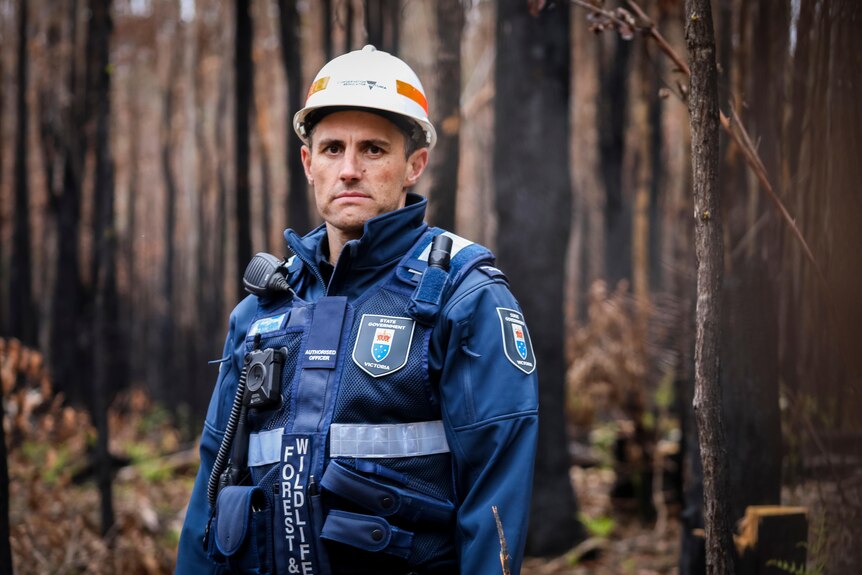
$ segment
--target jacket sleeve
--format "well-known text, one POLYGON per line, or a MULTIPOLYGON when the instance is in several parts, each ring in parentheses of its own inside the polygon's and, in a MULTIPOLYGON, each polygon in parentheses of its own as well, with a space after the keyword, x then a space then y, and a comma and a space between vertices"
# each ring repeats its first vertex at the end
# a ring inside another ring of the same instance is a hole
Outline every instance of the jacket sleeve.
POLYGON ((459 504, 456 535, 461 573, 501 573, 500 542, 492 507, 497 508, 502 524, 510 559, 511 574, 519 574, 526 539, 538 426, 538 393, 535 361, 528 333, 522 342, 503 319, 521 316, 519 306, 502 278, 476 270, 461 284, 444 309, 431 346, 430 369, 438 374, 442 411, 455 467, 459 504), (527 357, 532 363, 524 363, 514 350, 519 341, 528 347, 527 357))
POLYGON ((175 575, 221 574, 225 571, 208 559, 203 542, 211 511, 207 497, 207 486, 210 474, 223 437, 238 383, 245 350, 245 335, 256 308, 256 300, 250 297, 242 301, 232 312, 227 336, 214 391, 211 398, 200 441, 200 465, 186 513, 179 543, 175 575))

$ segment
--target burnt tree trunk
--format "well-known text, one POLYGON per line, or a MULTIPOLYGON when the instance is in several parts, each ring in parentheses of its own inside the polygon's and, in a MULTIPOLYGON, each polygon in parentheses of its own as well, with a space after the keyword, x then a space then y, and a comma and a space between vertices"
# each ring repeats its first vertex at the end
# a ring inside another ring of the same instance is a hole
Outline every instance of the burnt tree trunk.
POLYGON ((300 153, 301 143, 295 134, 292 125, 293 116, 303 105, 303 88, 301 62, 300 21, 296 0, 279 0, 281 44, 283 64, 288 85, 287 89, 288 107, 286 132, 286 158, 289 177, 287 220, 289 226, 300 233, 305 233, 311 229, 307 189, 300 153))
POLYGON ((192 68, 195 79, 192 96, 196 110, 194 126, 194 142, 198 152, 197 175, 197 190, 198 196, 197 211, 200 233, 200 237, 196 267, 200 286, 204 286, 195 302, 197 313, 203 333, 197 338, 194 371, 194 391, 190 400, 191 416, 188 426, 198 429, 206 411, 208 391, 211 385, 207 361, 217 355, 217 335, 220 330, 214 318, 221 320, 221 311, 217 304, 217 293, 221 288, 221 271, 224 267, 213 259, 214 247, 223 235, 223 229, 215 226, 216 212, 221 207, 216 205, 216 174, 218 159, 212 157, 206 132, 208 109, 204 65, 204 59, 211 49, 209 44, 212 31, 198 20, 192 68))
POLYGON ((235 108, 234 112, 235 130, 235 165, 236 171, 235 180, 237 235, 236 261, 237 269, 238 294, 243 294, 242 275, 252 256, 252 246, 250 221, 250 113, 252 108, 254 72, 252 56, 253 30, 249 0, 236 0, 235 29, 235 85, 235 108))
MULTIPOLYGON (((223 329, 222 318, 223 308, 230 295, 226 288, 224 269, 227 256, 226 230, 228 225, 227 218, 229 211, 229 191, 228 178, 225 167, 227 163, 228 147, 225 129, 228 105, 229 84, 227 74, 221 74, 216 102, 216 110, 214 131, 216 151, 216 196, 215 205, 216 221, 214 229, 219 231, 218 236, 213 243, 212 265, 215 275, 213 279, 213 308, 218 312, 210 317, 212 323, 212 334, 220 334, 223 329)), ((219 336, 215 336, 214 349, 218 350, 219 336)), ((245 270, 238 270, 236 274, 241 274, 245 270)), ((242 296, 238 292, 236 299, 242 296)))
POLYGON ((530 325, 541 326, 541 336, 534 340, 536 360, 540 370, 539 402, 541 411, 530 528, 527 545, 530 554, 549 555, 566 551, 585 537, 577 517, 577 501, 570 482, 564 411, 564 378, 566 367, 564 353, 564 271, 570 226, 572 201, 569 174, 569 128, 570 36, 568 4, 562 3, 532 19, 523 0, 501 0, 498 5, 495 76, 495 130, 493 163, 495 177, 498 226, 497 246, 500 266, 505 270, 530 325))
MULTIPOLYGON (((141 326, 141 329, 126 334, 127 352, 133 349, 144 349, 149 321, 143 319, 148 316, 139 303, 139 277, 137 273, 136 256, 137 236, 136 232, 137 220, 137 201, 141 188, 141 130, 142 98, 137 91, 140 85, 137 74, 129 75, 129 82, 125 89, 129 108, 129 119, 128 136, 129 144, 127 160, 128 164, 128 189, 126 194, 128 203, 125 226, 125 234, 121 247, 123 272, 126 278, 126 291, 120 315, 127 326, 141 326)), ((131 373, 143 373, 145 359, 139 353, 128 353, 129 369, 131 373)))
POLYGON ((344 52, 347 52, 351 50, 353 46, 353 29, 355 17, 352 1, 347 1, 346 4, 345 29, 345 41, 344 52))
MULTIPOLYGON (((68 66, 67 89, 72 98, 65 114, 62 155, 62 181, 60 193, 55 202, 56 247, 55 282, 52 295, 52 313, 50 339, 50 366, 55 389, 62 392, 73 402, 81 402, 87 395, 87 387, 83 382, 80 357, 83 348, 81 340, 82 326, 81 308, 82 302, 82 289, 80 275, 79 244, 78 240, 81 214, 81 196, 84 160, 88 143, 84 127, 87 122, 89 107, 87 100, 87 84, 79 78, 79 64, 73 50, 68 66)), ((72 0, 69 5, 70 45, 76 48, 79 42, 78 25, 78 0, 72 0)))
POLYGON ((697 286, 694 408, 703 465, 704 509, 707 574, 730 574, 734 573, 728 483, 728 464, 721 410, 721 389, 719 385, 719 356, 723 246, 718 188, 719 118, 715 41, 710 0, 685 0, 685 33, 691 68, 689 106, 692 141, 692 164, 695 217, 695 248, 697 259, 697 286))
POLYGON ((10 298, 9 305, 10 333, 27 344, 32 345, 36 344, 36 325, 35 308, 32 297, 31 254, 31 244, 29 218, 28 146, 27 141, 29 110, 27 99, 28 73, 28 1, 22 0, 19 4, 16 104, 17 126, 15 145, 14 182, 14 203, 10 298))
POLYGON ((464 24, 464 9, 459 0, 441 0, 436 6, 437 38, 437 76, 435 100, 438 131, 437 144, 430 163, 431 186, 429 193, 429 223, 452 231, 455 225, 459 162, 461 113, 460 108, 461 80, 461 41, 464 24))
POLYGON ((367 41, 379 49, 390 53, 394 55, 398 55, 399 42, 400 0, 366 0, 364 4, 365 8, 365 21, 368 34, 367 41))
MULTIPOLYGON (((67 63, 60 54, 62 39, 62 20, 64 13, 57 11, 51 11, 45 35, 46 41, 42 78, 49 78, 38 83, 37 94, 37 110, 39 129, 39 145, 44 176, 44 188, 48 199, 46 215, 55 219, 58 199, 62 193, 57 176, 62 173, 63 127, 59 111, 63 109, 61 101, 61 86, 53 79, 61 77, 67 63)), ((47 246, 49 234, 46 234, 45 247, 43 251, 46 255, 42 269, 46 270, 53 260, 51 248, 47 246)), ((53 315, 49 308, 42 326, 50 334, 54 331, 51 322, 53 315)), ((49 358, 53 350, 49 348, 43 350, 49 358)))
POLYGON ((598 40, 599 84, 596 119, 599 144, 599 160, 601 180, 605 194, 604 214, 605 218, 605 275, 612 290, 619 280, 631 278, 631 233, 632 207, 623 190, 623 162, 625 150, 625 135, 628 124, 629 90, 627 82, 632 43, 624 40, 615 34, 606 34, 598 40))
MULTIPOLYGON (((265 120, 266 114, 261 108, 267 104, 264 102, 255 102, 253 113, 258 117, 256 133, 257 153, 259 161, 259 167, 260 189, 259 194, 261 198, 262 218, 257 224, 263 238, 262 248, 266 251, 270 251, 269 246, 270 238, 272 237, 271 230, 272 202, 271 198, 272 192, 272 173, 270 165, 270 147, 268 143, 268 124, 265 120)), ((288 137, 294 134, 288 133, 288 137)))
POLYGON ((322 37, 322 45, 325 61, 330 61, 333 57, 333 15, 334 17, 332 0, 321 0, 323 14, 322 18, 323 22, 322 37))
POLYGON ((95 181, 97 202, 95 217, 101 223, 98 227, 101 232, 95 239, 96 253, 96 272, 93 278, 95 290, 94 340, 93 419, 97 432, 97 480, 101 501, 101 530, 103 537, 109 533, 114 523, 112 492, 111 462, 108 446, 108 408, 118 379, 115 344, 119 331, 117 324, 116 241, 114 215, 114 189, 113 162, 110 150, 110 39, 112 24, 110 12, 110 0, 91 0, 89 7, 96 65, 95 72, 95 109, 97 113, 95 139, 95 181))
MULTIPOLYGON (((724 413, 733 414, 733 424, 725 429, 730 466, 731 520, 740 521, 749 505, 780 504, 782 458, 779 395, 779 338, 778 319, 781 283, 779 225, 773 206, 759 189, 754 175, 744 165, 740 154, 733 156, 740 170, 746 170, 746 178, 730 179, 722 187, 722 197, 734 204, 724 210, 730 260, 724 267, 722 349, 726 350, 721 365, 724 413), (757 410, 745 408, 757 404, 757 410), (758 473, 749 473, 756 466, 758 473)), ((751 48, 748 65, 739 67, 750 70, 746 99, 749 114, 745 120, 768 174, 778 183, 779 165, 782 149, 780 129, 784 108, 784 79, 769 72, 785 69, 789 49, 790 1, 783 1, 740 6, 741 11, 753 8, 751 22, 751 48)), ((736 166, 731 164, 721 173, 734 174, 736 166)))
POLYGON ((163 305, 159 319, 159 355, 163 360, 157 378, 158 384, 157 397, 168 399, 171 393, 168 384, 169 374, 175 374, 178 366, 176 350, 174 343, 176 331, 174 324, 176 320, 175 275, 175 268, 177 212, 177 197, 179 193, 173 164, 174 152, 174 138, 173 121, 176 85, 179 77, 182 58, 179 53, 182 43, 180 39, 180 28, 171 46, 173 55, 169 63, 163 99, 161 138, 161 166, 165 189, 165 220, 164 259, 162 293, 163 305))
MULTIPOLYGON (((7 84, 5 74, 5 59, 0 56, 0 183, 3 182, 5 163, 5 139, 4 137, 5 115, 3 111, 5 107, 7 84)), ((6 290, 9 283, 5 262, 0 255, 0 337, 7 335, 8 331, 7 321, 9 316, 4 312, 8 309, 7 292, 6 290)), ((4 222, 0 219, 0 254, 4 254, 3 243, 5 236, 5 229, 4 222)), ((6 45, 6 38, 0 33, 0 38, 6 45)))

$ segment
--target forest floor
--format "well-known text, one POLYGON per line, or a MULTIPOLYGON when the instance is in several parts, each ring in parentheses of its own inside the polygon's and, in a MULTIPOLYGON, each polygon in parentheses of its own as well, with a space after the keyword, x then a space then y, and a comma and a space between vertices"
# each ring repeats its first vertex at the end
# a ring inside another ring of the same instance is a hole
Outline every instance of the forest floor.
POLYGON ((527 558, 522 569, 522 575, 641 575, 676 574, 680 539, 678 521, 673 511, 663 527, 657 526, 655 521, 645 521, 628 505, 613 501, 610 496, 616 476, 612 470, 597 467, 589 468, 571 467, 571 474, 580 507, 581 517, 590 534, 590 538, 578 547, 558 557, 552 558, 527 558))
MULTIPOLYGON (((111 451, 117 458, 118 471, 113 486, 113 501, 116 523, 107 540, 100 536, 100 501, 93 477, 91 449, 96 435, 85 412, 64 407, 57 401, 26 407, 9 418, 10 514, 16 575, 85 573, 90 574, 156 575, 172 573, 180 529, 197 468, 197 446, 183 443, 166 412, 152 405, 143 394, 130 394, 111 414, 111 451)), ((679 533, 675 519, 669 520, 662 534, 657 532, 654 523, 641 523, 628 512, 620 512, 608 497, 615 477, 611 470, 572 468, 572 477, 581 507, 582 517, 593 534, 587 545, 595 551, 591 560, 576 561, 576 551, 554 558, 527 558, 522 573, 526 575, 565 574, 606 574, 645 575, 676 572, 679 533)))

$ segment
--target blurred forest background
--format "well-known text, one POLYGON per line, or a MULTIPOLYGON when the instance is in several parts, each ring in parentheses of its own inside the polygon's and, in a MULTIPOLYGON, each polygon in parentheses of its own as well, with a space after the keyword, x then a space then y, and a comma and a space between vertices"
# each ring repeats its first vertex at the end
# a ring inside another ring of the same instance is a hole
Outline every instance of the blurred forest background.
MULTIPOLYGON (((16 573, 167 573, 173 570, 178 534, 197 464, 195 443, 212 389, 229 311, 241 297, 241 271, 256 250, 284 256, 283 227, 306 231, 318 223, 289 123, 317 69, 333 56, 369 43, 404 58, 422 78, 440 140, 418 191, 430 198, 429 222, 494 248, 530 323, 541 372, 542 429, 526 573, 703 573, 700 463, 692 414, 695 263, 687 79, 648 34, 652 23, 684 61, 683 0, 638 0, 650 23, 625 2, 622 27, 577 2, 510 0, 0 0, 0 373, 4 411, 0 483, 9 488, 0 508, 0 541, 9 536, 16 573)), ((855 0, 714 0, 720 104, 724 114, 746 127, 778 201, 766 194, 738 145, 722 134, 720 172, 724 257, 721 375, 733 518, 742 518, 748 505, 805 506, 808 520, 807 573, 856 573, 862 563, 862 325, 859 219, 862 215, 862 4, 855 0), (808 258, 793 225, 811 246, 808 258)), ((7 554, 0 551, 0 573, 10 569, 7 554)), ((773 562, 773 573, 801 572, 773 562)))

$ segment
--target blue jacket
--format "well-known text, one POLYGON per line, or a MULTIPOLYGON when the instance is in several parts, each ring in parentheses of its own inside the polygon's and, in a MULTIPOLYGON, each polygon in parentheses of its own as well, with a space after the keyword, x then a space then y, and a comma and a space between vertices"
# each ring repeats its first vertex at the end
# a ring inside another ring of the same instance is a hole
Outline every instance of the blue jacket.
MULTIPOLYGON (((506 539, 512 573, 519 573, 527 529, 537 431, 537 381, 531 343, 519 308, 501 272, 489 266, 481 266, 468 272, 444 302, 429 334, 426 368, 434 388, 430 402, 437 403, 451 456, 452 492, 455 500, 454 527, 441 545, 452 547, 462 575, 500 573, 500 542, 492 507, 497 507, 506 539)), ((361 302, 364 294, 392 279, 397 267, 429 229, 423 221, 427 201, 409 193, 406 208, 367 221, 362 238, 347 242, 334 269, 327 270, 325 225, 302 237, 287 229, 285 239, 296 256, 289 281, 301 300, 314 303, 324 296, 344 296, 348 306, 361 302)), ((228 572, 210 561, 202 543, 212 514, 207 499, 207 482, 224 433, 249 343, 247 334, 267 304, 250 295, 234 309, 218 376, 201 437, 201 465, 188 509, 180 541, 177 574, 228 572)))

